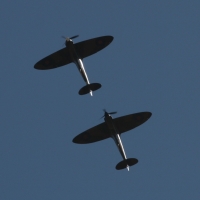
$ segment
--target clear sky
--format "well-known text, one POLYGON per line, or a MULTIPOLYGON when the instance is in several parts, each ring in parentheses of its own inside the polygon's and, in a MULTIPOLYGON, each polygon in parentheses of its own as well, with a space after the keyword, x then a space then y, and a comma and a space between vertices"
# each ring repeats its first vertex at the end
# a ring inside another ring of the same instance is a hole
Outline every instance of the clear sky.
POLYGON ((0 7, 0 70, 0 200, 35 200, 94 199, 98 200, 105 199, 169 200, 198 200, 200 196, 200 144, 200 125, 199 121, 200 103, 200 2, 196 0, 188 1, 167 0, 161 1, 157 0, 113 1, 104 0, 96 1, 57 0, 29 1, 21 0, 17 1, 1 0, 0 7), (88 95, 79 96, 78 91, 85 84, 76 67, 73 63, 63 67, 46 71, 40 71, 33 68, 34 64, 39 60, 63 47, 64 41, 61 36, 72 36, 77 34, 81 35, 73 41, 78 42, 100 36, 111 35, 115 38, 110 45, 103 50, 83 60, 90 82, 98 82, 102 84, 102 88, 94 93, 93 98, 88 95), (128 170, 116 171, 115 166, 122 159, 114 142, 110 139, 104 141, 86 145, 80 145, 72 143, 72 139, 78 134, 102 122, 103 108, 109 112, 118 111, 113 117, 117 117, 138 112, 147 111, 152 112, 152 117, 143 125, 122 135, 122 141, 128 158, 137 158, 140 162, 128 170))

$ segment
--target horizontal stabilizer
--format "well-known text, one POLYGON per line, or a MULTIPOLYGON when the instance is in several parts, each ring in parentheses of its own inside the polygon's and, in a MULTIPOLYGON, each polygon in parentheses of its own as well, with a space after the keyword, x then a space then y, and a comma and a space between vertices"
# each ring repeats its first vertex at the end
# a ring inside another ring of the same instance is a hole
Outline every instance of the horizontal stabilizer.
POLYGON ((138 163, 138 160, 135 158, 131 158, 124 160, 120 162, 116 165, 116 169, 119 170, 127 168, 127 166, 132 166, 138 163))
POLYGON ((97 89, 101 88, 101 84, 97 83, 92 83, 90 84, 89 84, 83 87, 79 90, 79 95, 84 95, 90 93, 92 91, 99 90, 97 89))

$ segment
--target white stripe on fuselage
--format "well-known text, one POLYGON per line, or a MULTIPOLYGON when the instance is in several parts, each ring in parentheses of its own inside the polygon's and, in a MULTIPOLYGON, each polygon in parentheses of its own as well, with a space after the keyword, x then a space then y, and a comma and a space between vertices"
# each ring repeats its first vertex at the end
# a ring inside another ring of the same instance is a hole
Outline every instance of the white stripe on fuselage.
POLYGON ((82 60, 80 58, 76 60, 75 63, 77 66, 77 67, 83 78, 86 83, 89 84, 89 80, 86 73, 82 60))
MULTIPOLYGON (((76 60, 75 63, 76 64, 79 71, 87 85, 91 84, 90 83, 85 70, 82 60, 80 58, 76 60)), ((92 91, 91 89, 90 91, 90 95, 93 96, 92 91)))

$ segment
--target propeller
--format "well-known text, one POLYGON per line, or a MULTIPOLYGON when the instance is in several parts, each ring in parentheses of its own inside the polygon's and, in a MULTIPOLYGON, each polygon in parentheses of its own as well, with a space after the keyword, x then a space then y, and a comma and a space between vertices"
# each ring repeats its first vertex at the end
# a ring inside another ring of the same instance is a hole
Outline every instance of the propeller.
POLYGON ((67 47, 67 42, 68 42, 73 39, 79 37, 79 35, 74 35, 76 36, 73 36, 69 38, 70 37, 60 36, 65 39, 65 43, 64 43, 67 47))
POLYGON ((79 35, 74 35, 76 36, 68 37, 62 36, 62 38, 63 38, 67 41, 69 41, 75 38, 79 37, 79 35))
POLYGON ((105 117, 106 115, 110 114, 113 115, 111 114, 116 114, 118 112, 109 112, 109 113, 104 109, 103 108, 104 114, 101 118, 105 117))

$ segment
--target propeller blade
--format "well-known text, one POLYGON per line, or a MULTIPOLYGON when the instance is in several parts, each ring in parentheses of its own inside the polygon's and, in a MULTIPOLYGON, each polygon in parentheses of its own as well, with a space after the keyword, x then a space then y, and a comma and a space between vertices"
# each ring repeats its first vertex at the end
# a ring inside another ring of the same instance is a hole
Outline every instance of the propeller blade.
POLYGON ((79 35, 75 35, 75 36, 69 38, 72 39, 79 37, 79 35))
POLYGON ((116 114, 118 112, 109 112, 111 113, 107 113, 110 114, 116 114))
POLYGON ((103 108, 104 114, 100 119, 106 116, 106 114, 112 114, 110 115, 115 114, 118 112, 111 112, 109 113, 104 109, 103 108))
POLYGON ((64 36, 60 36, 63 38, 66 40, 66 37, 64 36))
POLYGON ((107 113, 105 109, 103 109, 104 115, 99 119, 103 119, 101 118, 105 117, 106 112, 107 113))

